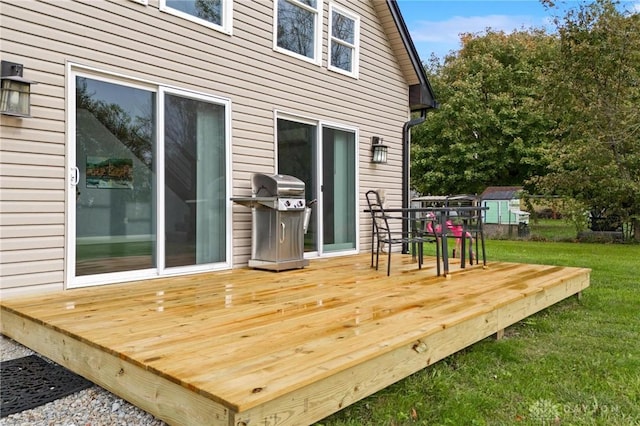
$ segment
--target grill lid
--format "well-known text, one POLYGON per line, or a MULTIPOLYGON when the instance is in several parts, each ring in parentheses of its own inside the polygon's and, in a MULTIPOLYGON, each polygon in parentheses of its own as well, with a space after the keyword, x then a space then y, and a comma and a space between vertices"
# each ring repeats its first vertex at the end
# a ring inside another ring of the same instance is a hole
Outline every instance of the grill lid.
POLYGON ((252 192, 255 197, 304 197, 305 191, 305 183, 298 178, 288 175, 278 174, 274 175, 258 174, 254 174, 252 177, 252 192))

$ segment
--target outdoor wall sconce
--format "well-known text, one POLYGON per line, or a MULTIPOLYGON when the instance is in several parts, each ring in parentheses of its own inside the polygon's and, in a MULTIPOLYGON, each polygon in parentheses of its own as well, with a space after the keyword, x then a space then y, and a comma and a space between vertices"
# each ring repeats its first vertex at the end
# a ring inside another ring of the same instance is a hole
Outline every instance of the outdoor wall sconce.
POLYGON ((6 61, 1 61, 0 66, 0 78, 1 82, 0 93, 0 114, 21 117, 30 117, 30 90, 31 84, 38 84, 30 80, 23 78, 23 65, 6 61))
POLYGON ((371 148, 372 154, 372 158, 371 162, 377 164, 382 164, 387 163, 388 146, 383 144, 383 138, 376 136, 372 136, 371 140, 372 142, 371 148))

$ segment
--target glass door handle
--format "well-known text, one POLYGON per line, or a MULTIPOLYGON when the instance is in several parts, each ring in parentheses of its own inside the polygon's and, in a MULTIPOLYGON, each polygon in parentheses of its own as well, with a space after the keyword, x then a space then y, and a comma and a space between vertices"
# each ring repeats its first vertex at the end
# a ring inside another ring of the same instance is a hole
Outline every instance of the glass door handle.
POLYGON ((76 186, 79 184, 79 180, 80 176, 79 170, 77 166, 75 166, 71 168, 70 180, 71 184, 71 185, 76 186))

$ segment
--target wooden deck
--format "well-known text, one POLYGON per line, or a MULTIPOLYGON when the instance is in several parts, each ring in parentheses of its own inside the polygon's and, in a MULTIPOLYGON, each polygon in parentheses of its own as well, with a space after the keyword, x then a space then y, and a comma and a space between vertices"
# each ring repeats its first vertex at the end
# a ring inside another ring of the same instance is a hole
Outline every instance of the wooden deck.
POLYGON ((370 255, 315 260, 305 269, 277 273, 245 269, 65 291, 45 296, 1 301, 1 332, 76 372, 172 425, 301 425, 313 423, 461 349, 494 334, 532 314, 585 289, 589 284, 589 269, 494 262, 461 270, 454 262, 449 278, 435 277, 435 260, 427 258, 421 271, 408 255, 393 255, 392 275, 387 278, 383 260, 378 272, 369 267, 370 255))

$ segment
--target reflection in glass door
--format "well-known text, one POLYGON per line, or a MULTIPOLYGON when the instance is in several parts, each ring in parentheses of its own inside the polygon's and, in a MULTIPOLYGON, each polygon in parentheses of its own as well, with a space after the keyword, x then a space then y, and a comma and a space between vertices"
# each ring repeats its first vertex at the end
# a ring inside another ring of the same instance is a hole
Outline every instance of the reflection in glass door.
POLYGON ((155 245, 156 237, 154 153, 156 144, 155 131, 156 93, 151 91, 78 76, 76 80, 76 166, 78 171, 75 206, 75 275, 80 276, 152 268, 156 267, 155 245))
POLYGON ((226 244, 225 225, 226 218, 225 161, 225 106, 171 94, 167 94, 164 99, 165 108, 164 155, 165 232, 165 267, 173 267, 206 264, 224 261, 226 244))
MULTIPOLYGON (((281 119, 277 120, 278 141, 278 173, 293 176, 305 182, 305 194, 307 202, 317 199, 316 189, 317 185, 317 156, 316 152, 317 148, 317 126, 310 124, 281 119)), ((305 252, 313 252, 318 250, 318 219, 317 204, 312 207, 311 219, 305 239, 305 252)))
POLYGON ((226 232, 229 224, 228 205, 228 100, 156 86, 135 85, 98 78, 76 75, 75 80, 75 137, 72 141, 70 157, 76 168, 72 181, 76 195, 70 199, 70 244, 69 283, 71 287, 179 273, 226 268, 231 246, 226 232))
POLYGON ((353 132, 332 128, 322 127, 323 150, 322 187, 323 252, 330 252, 352 250, 356 248, 356 174, 355 167, 356 161, 355 136, 353 132))

